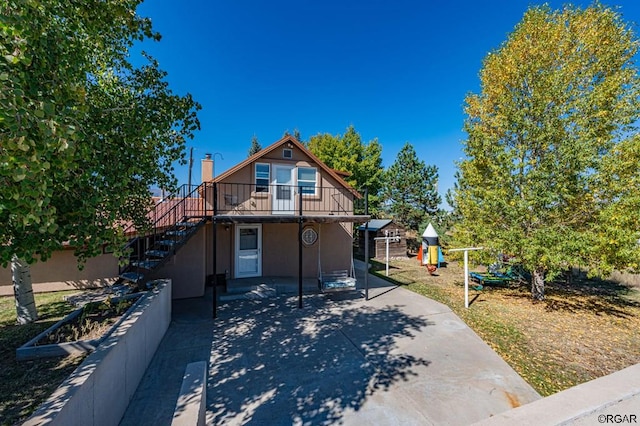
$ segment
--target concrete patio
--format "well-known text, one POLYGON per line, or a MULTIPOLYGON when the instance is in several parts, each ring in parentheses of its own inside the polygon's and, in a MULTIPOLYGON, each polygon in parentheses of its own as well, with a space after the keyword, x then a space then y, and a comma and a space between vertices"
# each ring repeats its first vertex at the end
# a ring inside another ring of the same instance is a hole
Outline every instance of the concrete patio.
POLYGON ((464 425, 479 421, 539 399, 539 395, 446 306, 370 276, 370 300, 366 301, 359 293, 329 295, 305 294, 303 309, 297 309, 298 296, 275 293, 263 298, 244 298, 221 303, 216 321, 211 318, 211 297, 174 301, 173 321, 120 425, 170 424, 185 368, 188 363, 205 360, 209 363, 207 398, 207 424, 377 424, 439 424, 464 425))

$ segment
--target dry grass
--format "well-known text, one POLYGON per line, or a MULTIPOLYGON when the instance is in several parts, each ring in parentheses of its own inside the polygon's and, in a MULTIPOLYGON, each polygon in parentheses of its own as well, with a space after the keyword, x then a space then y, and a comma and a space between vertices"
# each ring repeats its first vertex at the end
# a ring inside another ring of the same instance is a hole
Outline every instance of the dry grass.
MULTIPOLYGON (((640 362, 640 290, 601 280, 575 280, 572 284, 552 283, 547 286, 547 296, 544 302, 533 303, 528 286, 516 285, 506 287, 486 287, 480 292, 470 289, 471 307, 464 309, 463 268, 455 262, 437 271, 438 276, 430 276, 415 259, 391 261, 390 278, 405 285, 411 290, 446 304, 457 314, 541 394, 545 396, 611 373, 640 362)), ((375 265, 380 270, 384 265, 375 265)))
POLYGON ((0 424, 5 425, 15 424, 25 419, 45 400, 80 363, 84 357, 69 357, 17 362, 15 355, 15 349, 25 343, 75 309, 72 305, 63 300, 64 296, 74 292, 55 292, 57 293, 35 294, 36 302, 40 319, 35 323, 22 326, 16 325, 16 316, 13 296, 9 297, 0 297, 0 424))

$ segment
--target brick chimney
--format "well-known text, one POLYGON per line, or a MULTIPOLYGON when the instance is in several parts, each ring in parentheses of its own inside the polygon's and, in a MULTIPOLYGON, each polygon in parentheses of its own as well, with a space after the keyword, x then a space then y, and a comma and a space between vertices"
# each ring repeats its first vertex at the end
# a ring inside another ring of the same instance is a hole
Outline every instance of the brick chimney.
POLYGON ((212 154, 206 152, 205 158, 201 160, 201 182, 207 182, 213 180, 213 163, 212 154))

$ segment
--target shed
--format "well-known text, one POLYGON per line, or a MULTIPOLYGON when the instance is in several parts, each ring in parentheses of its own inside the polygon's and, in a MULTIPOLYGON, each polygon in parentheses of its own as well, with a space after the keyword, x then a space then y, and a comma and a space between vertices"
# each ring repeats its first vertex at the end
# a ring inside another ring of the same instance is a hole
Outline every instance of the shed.
MULTIPOLYGON (((375 240, 375 238, 394 237, 400 237, 399 242, 389 241, 389 257, 407 257, 407 252, 406 231, 402 226, 389 219, 375 219, 366 223, 369 235, 369 256, 377 259, 384 260, 386 255, 386 244, 385 240, 375 240)), ((365 240, 365 225, 358 226, 358 239, 357 252, 359 256, 364 256, 365 240)))

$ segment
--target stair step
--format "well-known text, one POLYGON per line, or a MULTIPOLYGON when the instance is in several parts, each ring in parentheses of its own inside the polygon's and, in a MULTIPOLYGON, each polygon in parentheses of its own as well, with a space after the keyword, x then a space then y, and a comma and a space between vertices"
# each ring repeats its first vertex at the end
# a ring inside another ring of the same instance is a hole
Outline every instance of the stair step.
POLYGON ((160 260, 144 260, 142 261, 135 261, 131 262, 132 267, 133 266, 138 267, 146 269, 151 270, 158 266, 161 262, 160 260))
POLYGON ((148 256, 159 258, 163 258, 170 254, 170 252, 169 251, 159 250, 149 250, 144 253, 148 256))
POLYGON ((160 241, 156 241, 156 245, 172 247, 176 245, 178 243, 174 240, 158 240, 160 241))
POLYGON ((165 231, 165 235, 172 236, 184 237, 185 236, 188 234, 188 231, 184 230, 171 230, 166 232, 165 231))
POLYGON ((180 227, 185 227, 187 228, 194 227, 199 223, 195 222, 179 222, 175 224, 177 225, 175 226, 180 227))
POLYGON ((144 275, 140 273, 132 272, 126 272, 122 274, 119 277, 125 280, 130 281, 134 283, 136 283, 144 278, 144 275))

